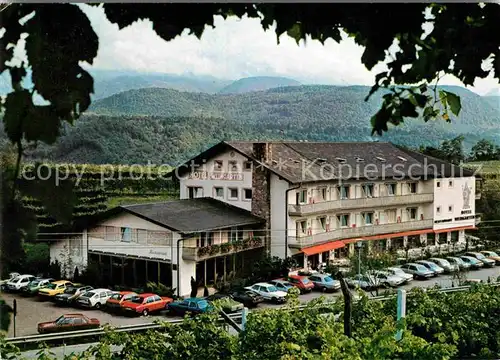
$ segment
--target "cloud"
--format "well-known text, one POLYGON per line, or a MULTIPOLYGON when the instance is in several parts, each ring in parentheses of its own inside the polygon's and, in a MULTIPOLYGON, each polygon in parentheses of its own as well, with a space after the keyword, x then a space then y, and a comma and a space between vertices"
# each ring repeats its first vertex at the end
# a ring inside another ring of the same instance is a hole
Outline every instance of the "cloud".
MULTIPOLYGON (((181 36, 169 42, 164 41, 153 31, 151 22, 147 20, 139 21, 120 31, 117 25, 111 24, 106 18, 102 8, 80 5, 89 17, 94 28, 100 39, 99 51, 93 67, 97 69, 130 70, 176 74, 191 73, 197 75, 209 75, 225 79, 237 79, 243 77, 273 75, 287 76, 305 82, 348 85, 354 84, 367 85, 373 84, 375 74, 384 67, 380 64, 370 73, 361 62, 362 47, 355 44, 352 39, 347 38, 339 44, 330 39, 323 45, 317 41, 309 40, 298 45, 294 40, 285 35, 281 37, 279 45, 273 28, 267 31, 263 30, 258 19, 245 19, 230 18, 224 21, 221 17, 215 17, 215 29, 207 27, 200 41, 193 35, 187 35, 187 31, 181 36)), ((499 86, 497 81, 491 78, 478 80, 472 90, 483 94, 499 86)), ((447 76, 440 82, 444 84, 463 85, 455 77, 447 76)))

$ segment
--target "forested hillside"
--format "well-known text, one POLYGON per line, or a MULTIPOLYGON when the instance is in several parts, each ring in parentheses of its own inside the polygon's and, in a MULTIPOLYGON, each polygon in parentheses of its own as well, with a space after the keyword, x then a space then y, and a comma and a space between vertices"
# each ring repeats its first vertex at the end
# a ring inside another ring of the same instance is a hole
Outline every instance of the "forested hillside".
POLYGON ((283 77, 260 76, 258 77, 253 77, 243 78, 234 82, 220 90, 218 94, 239 94, 243 93, 259 91, 263 91, 274 88, 290 86, 299 86, 302 84, 295 80, 283 77))
POLYGON ((410 119, 401 127, 392 129, 382 137, 371 137, 370 118, 380 107, 382 94, 375 95, 368 103, 363 101, 370 88, 363 86, 291 86, 241 94, 215 94, 184 92, 160 88, 148 88, 123 92, 94 102, 89 112, 72 127, 66 127, 63 135, 54 147, 39 147, 34 155, 38 158, 44 158, 56 161, 88 163, 146 163, 174 165, 222 140, 241 139, 278 139, 324 141, 389 141, 408 146, 436 146, 443 140, 452 138, 459 134, 465 134, 464 146, 468 149, 482 137, 499 143, 500 114, 493 104, 482 97, 461 87, 446 87, 451 91, 460 94, 462 101, 462 114, 450 124, 440 120, 425 124, 422 120, 410 119))

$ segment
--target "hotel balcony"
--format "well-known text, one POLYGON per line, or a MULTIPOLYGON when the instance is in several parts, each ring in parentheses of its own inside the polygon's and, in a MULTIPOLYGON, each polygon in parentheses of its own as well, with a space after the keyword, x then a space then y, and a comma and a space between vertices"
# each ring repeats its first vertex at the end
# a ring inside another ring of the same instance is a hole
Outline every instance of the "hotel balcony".
POLYGON ((433 193, 423 193, 419 194, 400 195, 379 197, 349 199, 329 201, 322 201, 310 204, 298 205, 293 204, 288 206, 288 211, 290 216, 300 216, 317 214, 321 214, 330 211, 340 209, 345 210, 352 209, 373 208, 393 206, 414 204, 431 203, 434 199, 433 193))
POLYGON ((335 240, 367 237, 368 236, 380 235, 417 230, 428 229, 433 227, 433 219, 428 219, 426 220, 416 220, 397 223, 392 223, 357 227, 343 228, 337 229, 330 231, 307 236, 295 237, 288 237, 288 243, 290 247, 299 248, 315 245, 335 240))
POLYGON ((261 237, 253 237, 240 241, 232 242, 228 242, 220 244, 214 244, 209 246, 199 247, 183 247, 182 254, 183 260, 194 261, 199 261, 221 256, 228 255, 248 250, 260 248, 264 246, 264 239, 261 237))

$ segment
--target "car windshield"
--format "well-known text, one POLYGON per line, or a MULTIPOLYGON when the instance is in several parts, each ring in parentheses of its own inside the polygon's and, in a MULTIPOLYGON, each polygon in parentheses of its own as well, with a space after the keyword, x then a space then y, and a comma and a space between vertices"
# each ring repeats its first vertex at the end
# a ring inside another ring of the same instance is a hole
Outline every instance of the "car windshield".
POLYGON ((405 274, 403 270, 399 269, 390 269, 390 271, 394 274, 405 274))
POLYGON ((481 260, 485 259, 485 256, 483 254, 479 254, 479 252, 476 256, 478 260, 479 259, 481 260))
POLYGON ((428 271, 426 267, 422 265, 418 264, 419 265, 416 265, 417 270, 420 271, 428 271))
POLYGON ((306 278, 305 278, 301 280, 303 284, 307 284, 311 282, 306 278))
POLYGON ((450 266, 451 265, 449 261, 442 259, 444 260, 440 260, 441 265, 448 266, 450 266))
POLYGON ((110 298, 110 299, 117 300, 121 300, 123 297, 123 295, 119 293, 117 293, 113 294, 110 298))
POLYGON ((66 294, 72 295, 76 293, 77 289, 75 288, 68 288, 63 292, 66 294))
POLYGON ((58 284, 52 283, 51 283, 47 285, 46 288, 51 289, 56 289, 57 285, 58 284))
POLYGON ((274 292, 278 291, 276 287, 274 286, 271 286, 267 287, 267 290, 270 292, 274 292))
POLYGON ((198 302, 198 307, 200 308, 204 308, 208 306, 208 302, 204 300, 202 300, 198 302))
POLYGON ((333 279, 331 277, 327 276, 323 278, 324 282, 333 282, 333 279))
POLYGON ((498 257, 498 254, 494 252, 490 251, 492 252, 487 253, 490 254, 488 256, 494 257, 498 257))
POLYGON ((30 282, 30 286, 38 286, 40 282, 40 280, 35 280, 30 282))
POLYGON ((91 291, 85 293, 85 295, 84 293, 82 297, 92 298, 95 294, 94 292, 89 292, 91 291))
POLYGON ((55 320, 55 324, 59 324, 57 325, 64 323, 65 319, 66 319, 64 315, 62 315, 57 319, 55 320))

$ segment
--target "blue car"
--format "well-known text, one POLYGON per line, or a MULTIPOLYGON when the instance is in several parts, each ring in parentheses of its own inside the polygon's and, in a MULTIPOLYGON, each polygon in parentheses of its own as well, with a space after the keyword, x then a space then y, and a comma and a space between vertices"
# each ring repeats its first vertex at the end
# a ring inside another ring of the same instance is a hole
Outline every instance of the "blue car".
POLYGON ((196 314, 205 313, 215 308, 209 302, 202 298, 189 298, 168 304, 167 309, 170 313, 183 316, 187 313, 196 314))

